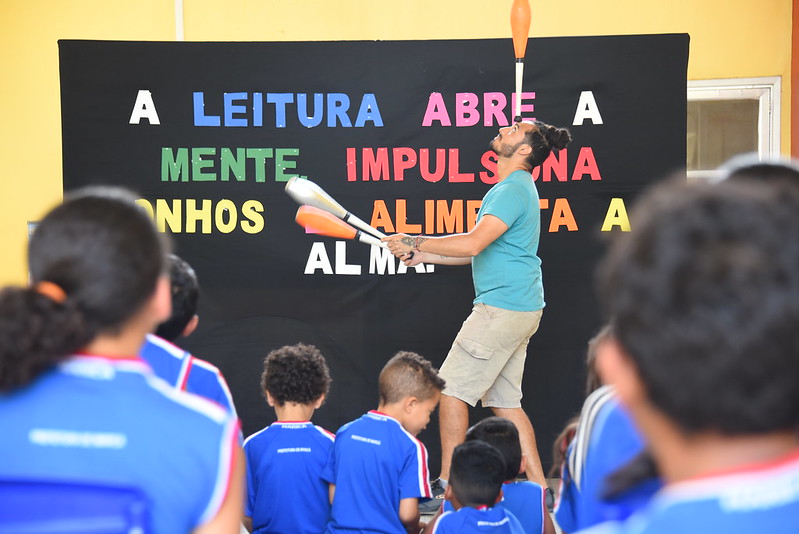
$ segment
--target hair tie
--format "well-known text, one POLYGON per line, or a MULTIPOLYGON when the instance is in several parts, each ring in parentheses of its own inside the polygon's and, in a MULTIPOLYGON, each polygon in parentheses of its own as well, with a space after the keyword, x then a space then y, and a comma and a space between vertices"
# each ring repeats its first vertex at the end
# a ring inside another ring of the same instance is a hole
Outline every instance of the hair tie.
POLYGON ((43 281, 36 283, 34 287, 35 291, 47 297, 56 303, 63 304, 67 297, 66 293, 58 284, 48 281, 43 281))

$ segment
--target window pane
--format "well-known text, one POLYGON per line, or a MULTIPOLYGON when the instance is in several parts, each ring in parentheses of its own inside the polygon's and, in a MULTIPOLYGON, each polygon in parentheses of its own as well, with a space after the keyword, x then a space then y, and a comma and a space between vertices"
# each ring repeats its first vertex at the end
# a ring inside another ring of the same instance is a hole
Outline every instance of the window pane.
POLYGON ((737 99, 735 100, 693 100, 688 102, 687 139, 687 170, 708 170, 716 168, 734 155, 746 152, 758 152, 758 123, 759 103, 758 99, 737 99))

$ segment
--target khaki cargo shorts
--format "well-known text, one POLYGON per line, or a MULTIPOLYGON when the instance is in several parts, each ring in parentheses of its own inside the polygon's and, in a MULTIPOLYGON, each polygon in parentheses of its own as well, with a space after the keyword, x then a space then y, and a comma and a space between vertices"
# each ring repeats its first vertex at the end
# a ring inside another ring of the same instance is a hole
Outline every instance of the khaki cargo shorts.
POLYGON ((479 399, 484 407, 516 408, 521 406, 522 391, 521 386, 528 342, 538 328, 543 310, 528 312, 512 311, 478 303, 464 322, 439 372, 440 376, 446 380, 445 394, 459 399, 474 407, 479 399))

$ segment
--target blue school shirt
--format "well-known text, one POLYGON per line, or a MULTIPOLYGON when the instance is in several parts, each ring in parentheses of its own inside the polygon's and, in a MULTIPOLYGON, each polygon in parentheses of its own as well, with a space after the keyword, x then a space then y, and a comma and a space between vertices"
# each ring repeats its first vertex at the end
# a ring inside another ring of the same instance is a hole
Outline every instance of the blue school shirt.
MULTIPOLYGON (((108 484, 139 488, 147 497, 153 534, 188 533, 216 516, 228 490, 238 432, 237 420, 218 406, 204 399, 171 389, 153 374, 147 365, 138 358, 122 359, 81 355, 72 357, 41 375, 31 384, 0 396, 0 427, 4 436, 0 441, 0 478, 108 484)), ((0 517, 4 515, 0 502, 0 517)))
POLYGON ((166 340, 152 334, 148 334, 145 343, 140 352, 140 356, 150 365, 156 375, 175 388, 195 394, 213 401, 235 414, 236 412, 232 397, 227 384, 219 369, 207 361, 194 357, 188 352, 166 340))
POLYGON ((330 515, 330 507, 328 485, 321 477, 321 473, 327 462, 334 440, 334 435, 310 422, 284 422, 278 421, 247 438, 243 444, 247 463, 247 500, 245 504, 245 515, 252 518, 253 533, 262 534, 273 533, 320 534, 324 531, 330 515))
POLYGON ((524 529, 515 517, 504 508, 496 506, 492 508, 481 508, 463 507, 456 511, 445 511, 438 518, 432 530, 433 534, 481 534, 485 533, 498 534, 525 534, 524 529))
POLYGON ((799 450, 785 458, 774 463, 757 465, 722 474, 702 477, 666 486, 652 499, 646 508, 621 523, 605 523, 583 532, 593 534, 748 534, 757 533, 780 534, 793 534, 799 531, 799 450))
POLYGON ((395 419, 376 411, 371 411, 339 429, 328 463, 322 474, 323 479, 336 486, 327 533, 359 531, 406 534, 406 530, 400 521, 398 513, 400 500, 407 498, 431 498, 426 448, 395 419))
POLYGON ((497 506, 501 506, 513 514, 518 520, 526 534, 542 534, 544 527, 544 514, 548 513, 545 507, 545 494, 541 485, 530 481, 517 481, 503 484, 503 498, 497 506))
POLYGON ((567 452, 567 458, 562 471, 559 495, 554 512, 555 520, 563 531, 572 533, 606 521, 622 520, 646 504, 651 497, 662 485, 660 480, 649 480, 635 486, 617 498, 609 501, 602 498, 607 477, 630 461, 644 449, 644 442, 628 415, 619 403, 611 386, 603 386, 591 394, 585 401, 576 435, 567 452))
MULTIPOLYGON (((544 516, 546 512, 545 494, 543 489, 539 484, 529 481, 515 481, 503 483, 503 498, 494 507, 507 509, 517 520, 526 534, 542 534, 544 530, 544 516)), ((454 508, 449 501, 444 501, 442 509, 446 512, 454 512, 454 508)))

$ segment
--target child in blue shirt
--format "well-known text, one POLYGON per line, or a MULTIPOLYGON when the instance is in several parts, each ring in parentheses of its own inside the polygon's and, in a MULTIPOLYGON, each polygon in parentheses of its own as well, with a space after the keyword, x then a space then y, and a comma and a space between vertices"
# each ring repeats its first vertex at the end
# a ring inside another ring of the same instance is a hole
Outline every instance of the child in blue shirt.
POLYGON ((168 257, 171 291, 172 311, 170 317, 159 325, 154 334, 148 334, 139 354, 150 366, 155 374, 176 389, 190 392, 215 402, 236 416, 236 411, 227 382, 218 368, 209 362, 196 357, 174 344, 179 337, 187 337, 195 331, 199 322, 198 307, 200 289, 198 279, 194 270, 185 260, 171 253, 168 257))
POLYGON ((603 523, 590 532, 650 534, 759 533, 799 533, 799 361, 796 350, 799 345, 799 241, 793 237, 799 235, 799 190, 796 167, 781 170, 775 165, 760 161, 742 177, 709 184, 668 181, 640 198, 631 219, 633 231, 619 236, 600 265, 598 281, 604 307, 613 324, 611 336, 598 347, 597 367, 604 382, 612 385, 619 400, 642 435, 665 484, 646 507, 622 523, 603 523))
POLYGON ((518 519, 526 534, 555 534, 555 527, 545 507, 545 493, 540 484, 527 480, 516 480, 518 475, 525 472, 526 458, 522 454, 518 430, 511 420, 504 418, 491 416, 482 420, 469 429, 466 434, 466 441, 480 440, 495 447, 505 459, 506 467, 502 488, 504 497, 497 505, 508 510, 518 519))
POLYGON ((379 390, 380 400, 378 408, 345 425, 338 431, 332 453, 322 476, 330 485, 330 496, 332 504, 331 520, 327 529, 328 533, 359 531, 404 534, 408 532, 418 533, 422 525, 419 520, 418 498, 431 498, 426 447, 414 437, 428 424, 430 415, 437 405, 444 382, 427 360, 412 352, 398 352, 384 367, 379 376, 379 390))
POLYGON ((319 534, 323 532, 329 518, 330 508, 327 483, 320 477, 335 439, 332 434, 310 422, 313 412, 323 403, 331 381, 325 359, 316 347, 300 344, 292 346, 285 346, 270 353, 265 360, 261 383, 268 403, 275 409, 278 421, 247 438, 244 443, 247 466, 247 497, 243 522, 248 531, 260 534, 274 533, 319 534))
POLYGON ((645 450, 645 443, 627 413, 619 403, 617 395, 611 386, 605 385, 594 391, 586 399, 575 436, 567 451, 567 459, 562 468, 559 498, 554 513, 555 519, 563 532, 573 533, 607 521, 623 521, 639 508, 645 505, 661 485, 659 478, 652 478, 641 481, 614 498, 607 498, 608 483, 609 477, 625 466, 645 450))
POLYGON ((474 534, 490 532, 497 534, 524 534, 525 531, 514 515, 498 504, 502 497, 502 488, 506 472, 506 463, 501 453, 494 447, 482 441, 475 440, 465 442, 455 448, 452 458, 449 483, 445 491, 445 498, 452 506, 454 510, 446 510, 442 507, 438 514, 425 528, 425 534, 474 534))

